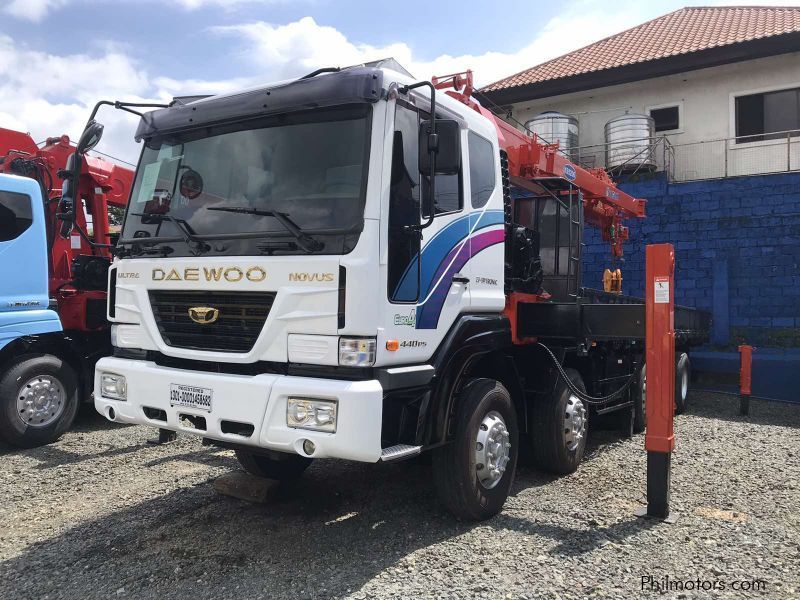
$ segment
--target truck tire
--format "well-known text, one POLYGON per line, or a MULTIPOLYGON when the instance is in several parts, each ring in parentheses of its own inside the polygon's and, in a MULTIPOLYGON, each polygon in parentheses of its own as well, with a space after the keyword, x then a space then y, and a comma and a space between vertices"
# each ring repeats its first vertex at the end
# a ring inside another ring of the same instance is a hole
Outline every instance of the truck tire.
MULTIPOLYGON (((543 470, 559 474, 568 474, 577 470, 585 451, 588 423, 588 406, 574 394, 560 376, 555 390, 552 396, 535 402, 533 408, 532 443, 535 462, 543 470)), ((585 386, 579 373, 573 369, 564 369, 570 380, 580 391, 585 391, 585 386)))
POLYGON ((295 454, 272 452, 268 454, 260 454, 244 450, 237 449, 235 453, 240 465, 250 474, 258 477, 282 481, 293 480, 299 478, 312 462, 314 459, 295 454))
POLYGON ((690 376, 690 362, 687 354, 683 352, 679 352, 676 356, 675 379, 675 414, 682 414, 686 411, 690 376))
POLYGON ((433 465, 434 483, 441 502, 457 519, 474 521, 487 519, 500 512, 508 496, 514 477, 518 456, 519 434, 516 412, 509 393, 503 385, 495 380, 480 378, 469 381, 460 393, 454 440, 433 452, 433 465))
POLYGON ((79 403, 77 377, 71 366, 54 355, 28 355, 19 358, 8 367, 0 378, 0 436, 9 443, 21 447, 32 448, 53 442, 69 429, 74 421, 79 403))
POLYGON ((637 381, 634 387, 633 394, 633 407, 634 411, 633 430, 635 434, 644 432, 646 428, 646 365, 642 364, 637 381))

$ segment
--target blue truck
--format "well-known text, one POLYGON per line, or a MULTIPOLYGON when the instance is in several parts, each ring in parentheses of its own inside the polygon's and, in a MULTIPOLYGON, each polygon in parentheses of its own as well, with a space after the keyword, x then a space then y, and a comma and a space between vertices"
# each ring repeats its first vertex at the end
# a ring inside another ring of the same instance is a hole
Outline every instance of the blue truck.
POLYGON ((77 384, 74 372, 57 355, 37 353, 8 355, 9 350, 17 350, 34 345, 41 336, 62 335, 62 325, 58 313, 49 305, 49 259, 45 210, 41 187, 34 179, 0 173, 0 356, 5 356, 8 368, 0 370, 0 435, 8 441, 22 445, 34 445, 56 438, 72 423, 77 407, 77 384))
POLYGON ((102 126, 91 123, 76 145, 65 135, 48 139, 38 146, 28 134, 0 128, 0 439, 17 446, 30 447, 52 442, 71 426, 81 401, 90 399, 95 361, 111 352, 110 328, 107 319, 107 284, 114 239, 110 215, 126 206, 133 173, 128 169, 86 153, 99 141, 102 126))

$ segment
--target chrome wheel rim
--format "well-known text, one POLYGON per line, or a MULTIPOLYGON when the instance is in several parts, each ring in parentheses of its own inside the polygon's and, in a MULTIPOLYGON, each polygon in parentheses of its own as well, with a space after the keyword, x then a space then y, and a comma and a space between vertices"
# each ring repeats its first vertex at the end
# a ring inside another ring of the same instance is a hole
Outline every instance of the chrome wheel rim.
POLYGON ((687 397, 688 391, 688 373, 686 369, 683 369, 681 375, 681 398, 684 399, 687 397))
POLYGON ((29 427, 47 427, 60 418, 66 406, 67 395, 65 389, 59 380, 49 375, 40 375, 29 380, 20 387, 17 394, 17 415, 24 424, 29 427))
POLYGON ((565 432, 565 445, 569 451, 574 451, 579 445, 585 435, 587 426, 586 409, 582 401, 576 395, 570 395, 567 401, 564 426, 565 432))
POLYGON ((475 448, 476 472, 479 482, 485 489, 491 489, 498 485, 506 470, 510 457, 511 448, 510 435, 502 416, 496 411, 491 411, 483 419, 478 429, 475 448))

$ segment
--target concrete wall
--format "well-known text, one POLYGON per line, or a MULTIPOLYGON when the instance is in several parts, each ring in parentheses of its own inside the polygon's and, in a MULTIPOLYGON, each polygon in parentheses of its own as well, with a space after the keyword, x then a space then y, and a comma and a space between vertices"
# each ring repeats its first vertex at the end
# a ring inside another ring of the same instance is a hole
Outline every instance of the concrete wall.
MULTIPOLYGON (((621 188, 634 196, 647 199, 647 218, 637 222, 629 221, 631 238, 625 246, 625 261, 623 265, 623 293, 641 296, 644 292, 644 244, 670 242, 676 247, 676 302, 713 311, 714 323, 714 347, 730 349, 745 342, 761 347, 800 348, 800 173, 777 175, 743 177, 675 184, 666 182, 662 174, 621 183, 621 188)), ((584 239, 583 286, 602 288, 602 271, 611 264, 611 252, 597 230, 587 227, 584 239)))
MULTIPOLYGON (((575 116, 579 121, 580 146, 602 145, 604 141, 604 125, 610 119, 628 112, 646 114, 648 108, 678 104, 681 108, 681 129, 666 135, 673 145, 735 137, 734 97, 738 95, 800 86, 800 52, 795 52, 630 83, 513 104, 513 117, 524 123, 543 111, 554 110, 575 116)), ((787 161, 786 142, 782 141, 782 150, 773 142, 764 150, 764 142, 737 144, 732 155, 729 175, 782 170, 787 161)), ((698 177, 723 177, 724 145, 717 147, 686 147, 676 159, 678 171, 694 170, 698 177)), ((800 142, 795 142, 790 150, 795 156, 791 156, 792 168, 800 168, 800 142)), ((599 156, 595 165, 603 166, 601 149, 597 148, 599 156)), ((679 179, 693 178, 678 174, 679 179)))

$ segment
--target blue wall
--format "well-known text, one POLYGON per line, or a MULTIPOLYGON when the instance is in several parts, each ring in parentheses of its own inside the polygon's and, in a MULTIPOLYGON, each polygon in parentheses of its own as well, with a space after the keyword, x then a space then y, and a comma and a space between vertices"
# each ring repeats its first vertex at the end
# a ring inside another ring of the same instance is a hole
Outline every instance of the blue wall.
MULTIPOLYGON (((711 310, 714 318, 713 346, 720 349, 731 349, 744 342, 764 348, 800 348, 800 172, 675 184, 668 184, 661 175, 630 179, 619 186, 633 196, 647 199, 647 219, 628 222, 631 238, 625 245, 625 261, 622 265, 624 294, 644 295, 644 244, 671 242, 676 248, 676 303, 711 310)), ((598 230, 587 227, 584 236, 583 286, 602 288, 602 272, 612 263, 609 245, 601 240, 598 230)))

